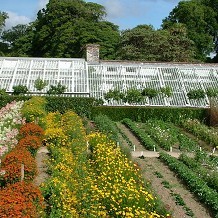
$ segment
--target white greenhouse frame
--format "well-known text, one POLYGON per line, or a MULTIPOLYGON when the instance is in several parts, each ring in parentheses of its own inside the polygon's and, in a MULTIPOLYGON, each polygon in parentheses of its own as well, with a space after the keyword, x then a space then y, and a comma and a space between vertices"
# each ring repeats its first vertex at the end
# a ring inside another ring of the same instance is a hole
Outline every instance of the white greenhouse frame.
POLYGON ((66 86, 68 90, 62 95, 69 96, 93 97, 97 99, 103 99, 105 105, 127 105, 123 102, 109 101, 104 100, 104 95, 111 89, 118 89, 123 92, 131 88, 136 88, 140 90, 147 87, 157 89, 168 86, 172 88, 173 95, 169 98, 160 95, 151 99, 147 98, 138 105, 145 106, 160 106, 183 107, 209 107, 209 100, 207 96, 203 99, 199 100, 188 100, 187 93, 193 89, 201 89, 205 91, 209 87, 214 88, 218 88, 218 64, 184 64, 162 63, 153 63, 109 62, 101 62, 98 64, 91 64, 86 62, 85 59, 49 58, 26 58, 0 57, 0 88, 5 90, 9 93, 13 93, 13 86, 22 85, 26 85, 31 95, 45 95, 50 85, 56 85, 59 83, 66 86), (48 82, 48 86, 41 91, 36 90, 34 83, 37 78, 43 79, 41 80, 48 82))

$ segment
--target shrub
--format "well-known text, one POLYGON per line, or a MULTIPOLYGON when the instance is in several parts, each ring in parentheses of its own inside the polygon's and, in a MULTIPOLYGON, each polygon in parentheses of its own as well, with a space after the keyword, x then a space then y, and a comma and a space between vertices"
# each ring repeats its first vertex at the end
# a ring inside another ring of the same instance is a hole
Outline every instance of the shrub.
POLYGON ((54 95, 63 94, 67 88, 66 86, 62 85, 61 85, 60 81, 57 85, 58 86, 51 85, 48 91, 47 90, 47 94, 52 95, 54 95))
POLYGON ((35 159, 32 157, 30 153, 27 149, 18 147, 19 148, 16 148, 9 153, 3 158, 1 166, 4 171, 5 169, 5 173, 3 176, 3 180, 7 183, 14 183, 18 181, 20 181, 21 175, 21 164, 24 164, 24 180, 27 181, 32 181, 34 178, 37 172, 35 159))
POLYGON ((16 95, 20 95, 25 94, 29 91, 28 90, 27 86, 21 85, 16 85, 18 86, 13 86, 13 93, 11 94, 16 95))
POLYGON ((41 138, 44 133, 43 129, 38 125, 34 123, 27 123, 21 127, 19 131, 19 133, 21 137, 25 137, 29 135, 32 136, 36 136, 41 138))
POLYGON ((8 186, 0 190, 0 217, 5 218, 12 218, 17 217, 28 218, 32 218, 39 217, 37 216, 39 212, 43 207, 43 198, 38 187, 37 187, 30 183, 22 182, 18 182, 16 183, 8 186))
POLYGON ((143 88, 142 95, 145 96, 146 96, 151 99, 157 96, 159 93, 156 89, 150 88, 145 88, 144 90, 143 88))
POLYGON ((41 139, 39 137, 32 135, 28 135, 26 136, 25 137, 20 139, 18 143, 17 147, 21 148, 23 147, 27 149, 32 155, 34 158, 38 149, 41 145, 41 139))
POLYGON ((188 98, 191 99, 198 100, 204 98, 205 98, 205 92, 201 89, 198 89, 194 90, 190 90, 187 94, 188 98))
POLYGON ((23 116, 26 118, 27 122, 35 122, 39 124, 41 125, 39 126, 44 126, 43 119, 45 117, 46 113, 45 108, 46 102, 45 98, 39 97, 34 96, 29 100, 25 102, 21 111, 23 116))
POLYGON ((34 83, 34 87, 39 91, 43 90, 48 84, 47 82, 42 80, 43 79, 37 78, 34 83))

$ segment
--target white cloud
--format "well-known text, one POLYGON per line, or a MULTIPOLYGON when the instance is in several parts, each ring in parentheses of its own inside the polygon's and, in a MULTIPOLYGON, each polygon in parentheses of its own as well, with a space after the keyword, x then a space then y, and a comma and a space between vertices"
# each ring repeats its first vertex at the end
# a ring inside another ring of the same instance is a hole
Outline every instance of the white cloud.
POLYGON ((46 4, 50 1, 48 0, 38 0, 38 8, 39 10, 43 8, 45 8, 46 4))
POLYGON ((5 26, 6 29, 10 29, 10 28, 19 24, 29 24, 27 23, 31 22, 30 18, 29 18, 25 16, 19 15, 13 12, 9 11, 7 11, 7 13, 9 17, 10 18, 6 19, 5 26))

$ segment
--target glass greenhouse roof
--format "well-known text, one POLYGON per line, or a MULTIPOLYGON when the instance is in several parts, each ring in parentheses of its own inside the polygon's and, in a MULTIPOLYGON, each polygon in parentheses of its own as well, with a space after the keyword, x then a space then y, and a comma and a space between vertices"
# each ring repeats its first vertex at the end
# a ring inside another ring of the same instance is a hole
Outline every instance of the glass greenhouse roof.
MULTIPOLYGON (((191 90, 196 89, 200 89, 206 92, 207 88, 214 88, 218 89, 218 65, 184 64, 154 63, 108 62, 103 62, 94 65, 87 63, 84 59, 32 58, 12 58, 0 57, 0 88, 5 89, 9 93, 13 93, 13 86, 22 85, 26 85, 31 95, 40 94, 45 95, 50 85, 56 85, 59 83, 66 86, 67 89, 64 95, 75 96, 87 96, 104 99, 104 95, 110 90, 118 89, 124 92, 131 88, 135 88, 141 90, 148 88, 159 89, 165 87, 171 87, 173 95, 169 98, 159 95, 151 99, 146 98, 139 105, 186 107, 209 107, 209 101, 208 96, 199 100, 191 100, 187 97, 187 93, 191 90), (47 87, 41 91, 37 91, 34 85, 35 80, 39 78, 48 83, 47 87)), ((110 105, 126 105, 121 101, 109 101, 104 100, 105 104, 110 105)))

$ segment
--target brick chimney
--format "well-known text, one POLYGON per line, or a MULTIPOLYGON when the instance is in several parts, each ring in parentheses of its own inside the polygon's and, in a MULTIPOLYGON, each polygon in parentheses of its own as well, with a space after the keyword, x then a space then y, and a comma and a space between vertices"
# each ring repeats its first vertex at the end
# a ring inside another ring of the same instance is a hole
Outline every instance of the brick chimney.
POLYGON ((100 45, 96 44, 87 44, 86 47, 86 61, 89 63, 94 64, 98 64, 99 62, 99 51, 100 45))

